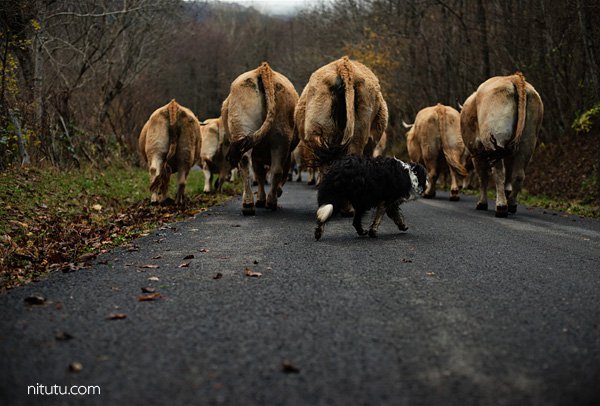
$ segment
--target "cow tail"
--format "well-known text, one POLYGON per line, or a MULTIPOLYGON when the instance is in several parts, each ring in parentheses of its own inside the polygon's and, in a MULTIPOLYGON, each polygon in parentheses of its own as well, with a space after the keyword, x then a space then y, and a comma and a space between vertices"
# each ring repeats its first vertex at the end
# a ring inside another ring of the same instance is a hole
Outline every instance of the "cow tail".
POLYGON ((519 144, 521 138, 524 130, 526 117, 527 100, 526 87, 526 83, 524 75, 518 71, 513 76, 513 85, 515 86, 517 94, 517 123, 512 143, 515 144, 519 144))
POLYGON ((465 168, 460 161, 459 158, 452 154, 450 146, 448 141, 447 130, 448 123, 447 122, 447 117, 446 110, 444 106, 438 103, 436 107, 436 111, 438 118, 437 122, 441 140, 442 145, 442 149, 448 166, 452 168, 462 176, 466 176, 467 172, 465 168))
POLYGON ((174 98, 172 99, 167 106, 169 123, 168 129, 169 141, 169 146, 166 158, 165 163, 169 161, 175 154, 179 135, 177 119, 178 113, 178 105, 174 98))
POLYGON ((338 66, 338 74, 342 80, 344 85, 345 91, 346 124, 343 135, 341 146, 347 146, 350 142, 354 133, 355 118, 354 114, 355 106, 354 104, 355 100, 354 75, 353 69, 349 57, 345 56, 341 58, 341 62, 338 66))
POLYGON ((273 76, 273 72, 267 62, 263 62, 259 68, 259 76, 263 86, 267 112, 265 119, 260 128, 252 136, 252 142, 254 146, 269 132, 275 119, 276 108, 275 95, 275 88, 273 76))

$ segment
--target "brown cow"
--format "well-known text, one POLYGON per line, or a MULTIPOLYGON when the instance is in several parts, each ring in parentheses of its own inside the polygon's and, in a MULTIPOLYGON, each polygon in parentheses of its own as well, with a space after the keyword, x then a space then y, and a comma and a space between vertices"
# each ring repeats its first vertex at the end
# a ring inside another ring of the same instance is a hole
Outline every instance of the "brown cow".
POLYGON ((156 203, 163 201, 166 197, 171 173, 178 171, 178 187, 176 199, 176 204, 183 204, 185 187, 190 169, 198 161, 201 145, 200 126, 198 120, 192 111, 180 105, 173 99, 166 105, 156 110, 145 124, 139 138, 139 148, 143 159, 149 166, 150 180, 151 202, 156 203))
POLYGON ((277 200, 281 193, 289 171, 291 152, 299 142, 294 136, 294 109, 299 97, 291 82, 283 75, 273 70, 265 62, 256 69, 242 74, 232 82, 229 96, 223 103, 221 115, 226 135, 231 141, 228 157, 232 166, 238 166, 242 177, 244 187, 242 213, 246 215, 255 215, 255 208, 249 173, 250 161, 248 152, 251 148, 252 167, 258 183, 258 191, 256 207, 265 207, 277 210, 277 200), (267 197, 264 189, 267 171, 268 165, 272 176, 270 192, 267 197))
POLYGON ((508 213, 517 213, 517 198, 525 177, 525 171, 534 151, 543 116, 543 104, 541 98, 532 85, 527 82, 521 73, 517 71, 514 75, 493 77, 484 82, 465 102, 461 114, 461 129, 464 142, 474 159, 475 167, 480 178, 480 194, 476 209, 487 210, 487 188, 490 166, 496 186, 496 217, 507 217, 508 213))
POLYGON ((379 80, 368 67, 345 56, 316 70, 311 76, 300 97, 295 113, 296 127, 300 137, 309 147, 322 153, 335 156, 345 153, 353 155, 372 155, 387 126, 388 114, 387 106, 380 89, 379 80))
POLYGON ((200 155, 205 179, 203 192, 211 192, 214 190, 212 182, 212 178, 213 174, 218 174, 217 185, 217 190, 221 191, 224 183, 230 174, 231 170, 231 166, 229 162, 225 157, 229 146, 229 141, 225 136, 221 118, 205 119, 200 125, 202 141, 201 153, 200 155))
POLYGON ((439 175, 444 166, 448 167, 451 179, 451 188, 450 201, 459 201, 459 188, 457 175, 466 176, 467 172, 462 162, 465 149, 460 132, 460 113, 453 108, 438 103, 436 106, 428 107, 419 111, 415 119, 415 123, 411 125, 403 123, 406 128, 410 128, 407 134, 407 146, 409 157, 412 161, 423 163, 427 170, 429 181, 428 187, 425 191, 424 197, 433 198, 436 194, 436 183, 439 175))

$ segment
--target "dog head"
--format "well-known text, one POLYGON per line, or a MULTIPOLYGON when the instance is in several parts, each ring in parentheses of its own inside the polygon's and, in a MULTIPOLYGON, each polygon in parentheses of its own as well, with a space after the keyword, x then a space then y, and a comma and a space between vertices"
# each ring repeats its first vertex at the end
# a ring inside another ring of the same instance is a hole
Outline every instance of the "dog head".
POLYGON ((417 196, 421 195, 428 185, 427 175, 426 170, 423 166, 412 161, 409 165, 410 169, 409 170, 409 174, 411 178, 412 187, 413 191, 417 196))

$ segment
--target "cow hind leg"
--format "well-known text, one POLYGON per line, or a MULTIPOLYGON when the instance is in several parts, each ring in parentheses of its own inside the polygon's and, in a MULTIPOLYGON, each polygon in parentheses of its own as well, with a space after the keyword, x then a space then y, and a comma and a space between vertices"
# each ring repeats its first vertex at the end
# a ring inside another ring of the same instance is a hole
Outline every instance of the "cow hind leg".
POLYGON ((488 210, 487 194, 487 190, 489 178, 489 167, 488 162, 482 159, 475 159, 474 162, 475 168, 480 180, 479 184, 479 188, 480 192, 479 197, 476 208, 478 210, 488 210))
POLYGON ((496 186, 496 205, 495 216, 500 218, 507 217, 508 213, 508 209, 506 196, 505 189, 505 169, 503 160, 499 160, 493 167, 493 174, 496 186))
POLYGON ((185 190, 189 169, 185 170, 179 170, 178 173, 178 187, 176 197, 176 204, 179 205, 184 205, 185 203, 185 190))
POLYGON ((525 178, 525 174, 523 168, 513 172, 512 189, 508 197, 508 212, 513 214, 517 212, 517 197, 522 187, 525 178))
POLYGON ((436 194, 436 185, 439 174, 438 173, 436 164, 430 164, 427 168, 427 174, 429 181, 429 183, 423 195, 424 198, 431 198, 429 199, 435 198, 436 194))
POLYGON ((267 171, 264 165, 260 163, 253 159, 253 168, 258 188, 256 203, 256 207, 262 208, 266 208, 266 196, 265 187, 266 181, 267 171))
POLYGON ((212 179, 212 173, 206 163, 203 164, 204 183, 203 192, 205 193, 209 193, 213 191, 211 179, 212 179))
POLYGON ((451 183, 449 200, 452 201, 460 201, 458 176, 454 169, 451 168, 449 169, 450 173, 451 183))
POLYGON ((251 186, 250 173, 250 161, 248 155, 244 154, 242 157, 238 165, 238 169, 242 179, 243 188, 242 205, 242 214, 246 216, 251 215, 255 215, 255 211, 254 200, 251 186))

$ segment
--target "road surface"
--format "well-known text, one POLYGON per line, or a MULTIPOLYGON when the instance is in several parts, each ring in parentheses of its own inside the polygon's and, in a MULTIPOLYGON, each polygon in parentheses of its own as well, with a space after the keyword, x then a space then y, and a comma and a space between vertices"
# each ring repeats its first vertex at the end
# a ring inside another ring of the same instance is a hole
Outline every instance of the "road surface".
POLYGON ((583 405, 600 403, 600 222, 520 206, 516 217, 495 219, 492 201, 488 212, 474 211, 475 197, 466 196, 454 204, 441 192, 435 200, 420 200, 403 205, 409 232, 399 233, 389 218, 384 218, 377 239, 356 236, 350 219, 337 218, 329 222, 319 243, 313 239, 316 192, 305 184, 287 183, 277 213, 258 209, 256 217, 242 217, 240 198, 136 240, 133 249, 122 248, 96 258, 93 268, 65 274, 56 272, 44 280, 0 295, 0 404, 117 404, 336 405, 583 405), (50 396, 33 393, 52 390, 52 386, 99 386, 101 394, 50 396), (162 297, 149 301, 139 301, 142 286, 154 288, 162 297), (38 294, 46 300, 42 305, 27 305, 25 299, 38 294), (245 267, 263 276, 246 276, 245 267), (125 315, 124 319, 108 319, 116 314, 125 315))

